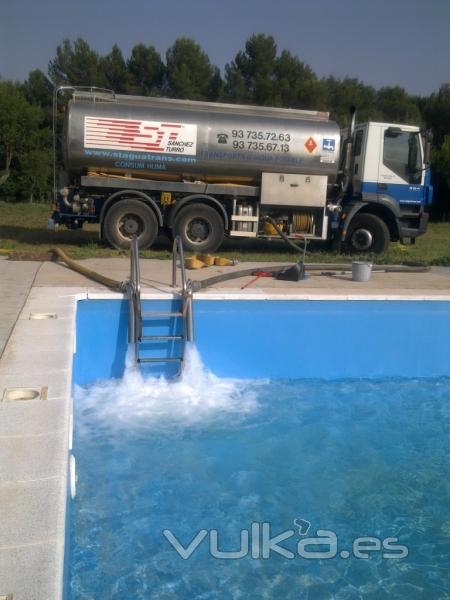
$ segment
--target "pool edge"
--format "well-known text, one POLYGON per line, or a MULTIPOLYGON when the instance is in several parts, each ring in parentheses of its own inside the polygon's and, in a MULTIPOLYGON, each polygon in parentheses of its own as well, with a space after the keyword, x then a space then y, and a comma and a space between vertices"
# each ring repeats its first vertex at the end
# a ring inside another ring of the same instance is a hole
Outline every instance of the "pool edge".
POLYGON ((68 461, 71 447, 72 407, 71 387, 76 308, 78 300, 88 297, 86 290, 70 288, 48 288, 32 287, 7 342, 0 363, 0 457, 0 497, 2 504, 2 520, 0 530, 0 595, 13 594, 14 598, 32 598, 36 600, 59 600, 63 597, 65 544, 68 490, 68 461), (4 401, 4 390, 11 388, 36 390, 40 395, 29 400, 4 401))

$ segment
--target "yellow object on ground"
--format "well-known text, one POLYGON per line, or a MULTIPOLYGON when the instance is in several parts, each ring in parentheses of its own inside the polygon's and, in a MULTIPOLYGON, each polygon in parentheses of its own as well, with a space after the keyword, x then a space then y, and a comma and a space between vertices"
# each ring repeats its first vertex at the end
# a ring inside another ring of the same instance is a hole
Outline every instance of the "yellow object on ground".
POLYGON ((189 257, 185 259, 185 264, 186 268, 191 269, 199 269, 204 267, 207 266, 204 262, 200 260, 195 256, 191 257, 189 257))
POLYGON ((209 255, 197 255, 197 259, 201 261, 207 266, 211 266, 215 264, 215 260, 219 257, 212 256, 208 254, 209 255))
POLYGON ((185 259, 185 264, 186 268, 191 269, 199 269, 201 268, 215 265, 216 266, 234 266, 239 262, 235 259, 230 259, 223 257, 207 255, 201 255, 199 254, 185 259))
POLYGON ((216 257, 214 263, 217 266, 232 266, 236 265, 238 261, 234 259, 230 259, 222 257, 216 257))

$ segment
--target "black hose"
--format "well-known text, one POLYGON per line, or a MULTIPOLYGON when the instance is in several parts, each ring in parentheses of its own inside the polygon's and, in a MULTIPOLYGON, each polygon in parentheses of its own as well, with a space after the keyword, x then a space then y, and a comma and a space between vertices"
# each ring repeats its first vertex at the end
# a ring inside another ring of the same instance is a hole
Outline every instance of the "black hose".
MULTIPOLYGON (((276 275, 282 271, 293 266, 291 265, 273 266, 273 265, 249 268, 213 276, 205 279, 192 281, 194 292, 226 281, 236 279, 252 275, 256 271, 265 271, 270 272, 276 275)), ((328 264, 312 263, 310 264, 305 264, 305 271, 322 275, 347 272, 352 272, 352 264, 328 264)), ((412 273, 422 273, 430 271, 430 267, 394 265, 374 265, 371 272, 412 273)))

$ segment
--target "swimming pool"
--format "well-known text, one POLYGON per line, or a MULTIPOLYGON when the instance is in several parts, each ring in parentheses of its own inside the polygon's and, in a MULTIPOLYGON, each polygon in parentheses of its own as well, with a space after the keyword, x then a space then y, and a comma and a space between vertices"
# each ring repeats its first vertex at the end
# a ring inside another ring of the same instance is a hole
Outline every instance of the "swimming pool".
POLYGON ((444 302, 291 302, 200 301, 195 304, 196 346, 207 367, 192 348, 183 380, 173 384, 146 379, 131 371, 125 372, 127 303, 105 300, 78 303, 77 340, 74 363, 75 451, 78 467, 78 493, 72 507, 68 598, 194 599, 199 598, 340 598, 448 598, 450 490, 443 475, 450 467, 448 349, 449 304, 444 302))

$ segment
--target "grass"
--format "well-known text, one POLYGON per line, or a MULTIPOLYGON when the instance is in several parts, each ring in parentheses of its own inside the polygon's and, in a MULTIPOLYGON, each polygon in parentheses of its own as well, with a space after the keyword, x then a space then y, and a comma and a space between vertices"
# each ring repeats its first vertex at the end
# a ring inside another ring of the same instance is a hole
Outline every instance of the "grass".
MULTIPOLYGON (((98 257, 114 257, 126 255, 126 252, 110 248, 98 240, 98 225, 89 225, 81 230, 69 230, 62 227, 57 231, 47 230, 46 225, 52 211, 49 204, 32 204, 20 203, 16 204, 0 202, 0 253, 14 259, 30 259, 41 260, 50 259, 50 249, 59 245, 71 258, 80 259, 98 257)), ((378 264, 416 264, 450 266, 450 223, 430 223, 427 233, 418 239, 415 245, 402 246, 398 243, 392 243, 386 253, 382 255, 350 256, 353 260, 359 258, 369 259, 378 264)), ((272 262, 290 262, 298 255, 289 249, 282 241, 227 239, 219 251, 220 255, 245 261, 272 262)), ((350 257, 322 250, 320 243, 310 243, 307 262, 328 263, 349 262, 350 257)), ((171 242, 166 238, 160 237, 151 250, 142 251, 143 258, 167 259, 171 257, 171 242)))

